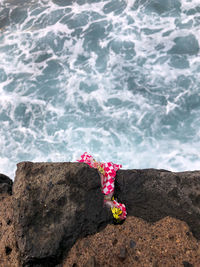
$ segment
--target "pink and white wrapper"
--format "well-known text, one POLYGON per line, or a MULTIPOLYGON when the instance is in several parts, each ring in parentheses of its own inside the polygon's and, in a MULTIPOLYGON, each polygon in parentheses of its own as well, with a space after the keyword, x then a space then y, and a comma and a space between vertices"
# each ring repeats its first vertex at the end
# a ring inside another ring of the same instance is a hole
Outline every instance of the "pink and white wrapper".
MULTIPOLYGON (((116 171, 123 167, 122 166, 122 165, 115 164, 111 162, 104 163, 98 162, 96 162, 94 158, 86 152, 82 155, 81 154, 81 158, 76 161, 88 164, 91 168, 102 169, 103 169, 103 174, 102 189, 102 193, 105 195, 110 195, 112 198, 112 196, 114 193, 114 184, 116 173, 116 171)), ((127 214, 125 205, 117 202, 116 200, 113 200, 111 205, 121 209, 122 213, 120 216, 121 219, 125 219, 127 214)), ((106 202, 106 200, 103 201, 106 202)))
MULTIPOLYGON (((114 184, 116 173, 116 171, 123 167, 122 166, 122 165, 115 164, 111 162, 107 162, 109 163, 99 163, 101 167, 102 168, 103 168, 105 173, 104 173, 102 189, 102 193, 106 194, 104 195, 109 195, 114 193, 114 184)), ((86 152, 82 155, 81 154, 81 159, 77 160, 78 162, 82 162, 87 164, 92 168, 97 168, 96 165, 98 164, 93 157, 86 152)))

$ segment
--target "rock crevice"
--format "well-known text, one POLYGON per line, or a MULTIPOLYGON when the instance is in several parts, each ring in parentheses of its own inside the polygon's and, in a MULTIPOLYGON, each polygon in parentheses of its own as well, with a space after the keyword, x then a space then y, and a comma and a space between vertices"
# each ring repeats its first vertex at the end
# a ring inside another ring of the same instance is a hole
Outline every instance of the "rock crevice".
MULTIPOLYGON (((21 266, 46 266, 50 267, 60 264, 77 240, 82 237, 97 233, 113 222, 111 211, 103 205, 103 195, 101 192, 100 178, 97 171, 83 163, 42 163, 22 162, 17 165, 16 177, 12 189, 12 181, 4 175, 0 175, 0 192, 1 196, 6 194, 12 198, 13 217, 9 219, 11 223, 6 225, 14 225, 14 233, 17 245, 21 266)), ((122 203, 126 205, 128 216, 132 216, 140 218, 150 223, 153 223, 168 216, 181 220, 187 223, 194 236, 200 240, 200 171, 184 172, 175 173, 164 170, 146 169, 142 170, 118 170, 115 183, 115 197, 122 203)), ((14 249, 8 245, 6 251, 8 256, 13 253, 14 249)))

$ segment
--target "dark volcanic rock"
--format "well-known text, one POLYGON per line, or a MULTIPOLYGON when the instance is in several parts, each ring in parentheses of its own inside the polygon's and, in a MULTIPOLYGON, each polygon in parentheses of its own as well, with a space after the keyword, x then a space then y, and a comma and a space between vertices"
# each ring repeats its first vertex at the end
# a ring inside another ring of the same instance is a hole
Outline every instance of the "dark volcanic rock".
POLYGON ((126 259, 127 255, 127 249, 125 247, 121 247, 120 250, 119 255, 118 253, 118 257, 120 261, 124 261, 126 259))
POLYGON ((103 197, 100 187, 100 179, 96 170, 91 168, 85 164, 77 163, 39 163, 23 162, 18 165, 15 182, 13 187, 14 197, 14 222, 16 238, 21 255, 23 266, 56 266, 60 261, 63 253, 69 250, 76 241, 78 237, 90 234, 95 233, 109 222, 112 222, 112 213, 105 207, 103 207, 103 197))
MULTIPOLYGON (((112 221, 112 215, 109 209, 103 206, 103 197, 100 187, 100 178, 96 170, 82 163, 39 163, 23 162, 18 165, 15 182, 13 187, 14 207, 14 219, 15 233, 20 253, 23 266, 55 266, 61 262, 63 254, 67 253, 72 246, 79 237, 95 233, 112 221)), ((121 170, 117 172, 115 194, 119 201, 126 205, 128 214, 142 218, 149 222, 154 222, 166 216, 171 216, 183 220, 188 223, 195 236, 200 239, 200 203, 199 199, 200 185, 200 171, 192 172, 174 173, 163 170, 146 169, 148 170, 121 170)))
POLYGON ((196 238, 200 239, 200 171, 182 172, 170 172, 165 170, 145 169, 143 170, 119 170, 117 173, 115 191, 115 195, 119 201, 126 204, 128 215, 131 215, 139 217, 149 222, 154 222, 164 217, 169 216, 185 221, 190 226, 191 230, 196 238))
POLYGON ((13 183, 11 179, 7 176, 3 174, 0 174, 0 194, 5 193, 7 193, 11 195, 12 193, 12 187, 13 183))

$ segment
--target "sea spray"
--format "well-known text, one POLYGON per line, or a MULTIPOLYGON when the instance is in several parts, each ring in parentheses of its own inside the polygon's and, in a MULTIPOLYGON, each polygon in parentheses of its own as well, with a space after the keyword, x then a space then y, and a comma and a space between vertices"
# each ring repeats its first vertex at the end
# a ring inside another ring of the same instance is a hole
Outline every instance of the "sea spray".
POLYGON ((161 168, 178 171, 199 169, 200 125, 200 95, 199 91, 200 73, 199 47, 200 35, 199 2, 195 0, 171 1, 148 0, 124 1, 97 1, 83 0, 71 1, 57 0, 25 1, 4 0, 1 5, 0 18, 0 163, 0 172, 13 177, 17 162, 26 160, 31 161, 75 161, 79 155, 86 151, 94 155, 98 160, 118 162, 125 168, 161 168))

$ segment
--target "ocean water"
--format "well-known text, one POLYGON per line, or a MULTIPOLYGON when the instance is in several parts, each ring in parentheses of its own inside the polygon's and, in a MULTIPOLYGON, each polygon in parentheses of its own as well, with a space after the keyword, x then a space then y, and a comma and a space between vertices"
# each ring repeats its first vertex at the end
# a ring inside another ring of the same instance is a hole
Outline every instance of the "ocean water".
POLYGON ((175 171, 179 171, 200 169, 200 54, 199 50, 200 36, 200 0, 51 0, 2 0, 0 6, 0 172, 14 178, 17 163, 21 161, 75 161, 85 150, 101 161, 111 161, 123 165, 123 169, 132 168, 162 168, 175 171))

